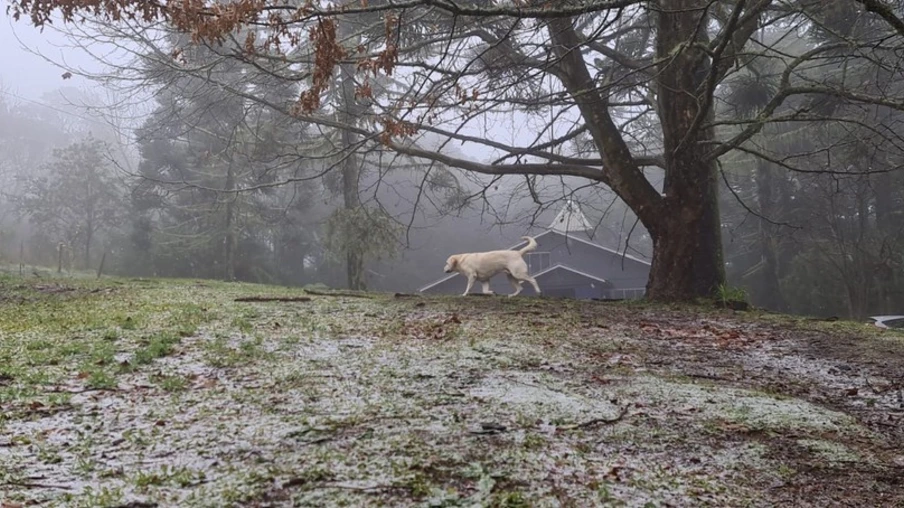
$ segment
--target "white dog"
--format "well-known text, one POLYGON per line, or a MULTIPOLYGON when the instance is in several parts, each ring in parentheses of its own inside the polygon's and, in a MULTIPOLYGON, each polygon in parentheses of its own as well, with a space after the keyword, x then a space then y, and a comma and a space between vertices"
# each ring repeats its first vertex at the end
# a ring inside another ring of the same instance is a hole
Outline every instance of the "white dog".
POLYGON ((523 255, 536 249, 537 243, 533 238, 525 236, 521 239, 528 241, 528 245, 519 250, 501 250, 478 253, 469 253, 453 255, 448 258, 444 269, 446 273, 458 272, 468 278, 467 287, 462 296, 468 295, 475 281, 481 281, 484 294, 494 294, 489 288, 489 279, 501 272, 505 272, 515 291, 510 297, 518 295, 522 289, 521 284, 525 281, 530 282, 538 295, 542 292, 534 278, 529 275, 527 264, 523 259, 523 255))

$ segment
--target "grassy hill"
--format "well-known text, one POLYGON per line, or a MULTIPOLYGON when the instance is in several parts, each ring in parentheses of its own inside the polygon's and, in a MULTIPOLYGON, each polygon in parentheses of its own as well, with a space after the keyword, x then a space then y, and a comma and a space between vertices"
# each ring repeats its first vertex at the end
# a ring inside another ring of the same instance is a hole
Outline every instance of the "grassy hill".
POLYGON ((0 506, 232 506, 904 506, 904 338, 855 323, 826 323, 775 315, 628 303, 613 304, 525 298, 412 298, 389 295, 310 295, 301 290, 203 281, 0 278, 0 506))

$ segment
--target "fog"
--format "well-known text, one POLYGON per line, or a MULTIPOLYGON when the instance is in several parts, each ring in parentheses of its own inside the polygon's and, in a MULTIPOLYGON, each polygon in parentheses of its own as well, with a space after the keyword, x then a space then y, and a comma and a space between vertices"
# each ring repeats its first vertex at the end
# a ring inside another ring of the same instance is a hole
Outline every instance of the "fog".
MULTIPOLYGON (((569 199, 577 202, 594 229, 588 233, 599 245, 651 260, 654 242, 633 211, 605 183, 568 175, 484 174, 493 164, 534 164, 545 159, 505 148, 551 146, 556 160, 597 159, 587 134, 559 142, 581 123, 573 104, 549 101, 544 107, 497 107, 478 114, 448 105, 404 145, 444 156, 431 159, 397 152, 359 133, 357 142, 343 144, 341 130, 288 113, 309 81, 295 76, 303 66, 267 67, 231 53, 241 42, 199 46, 169 27, 101 23, 48 27, 42 32, 26 23, 5 19, 0 25, 0 258, 6 271, 27 273, 93 271, 104 258, 104 273, 132 277, 194 277, 274 284, 348 287, 351 251, 361 258, 367 290, 411 292, 443 276, 442 265, 449 254, 509 248, 523 235, 543 232, 569 199), (470 171, 463 160, 484 166, 470 171)), ((898 170, 902 146, 896 134, 900 114, 894 105, 835 103, 817 137, 805 126, 775 123, 719 158, 718 199, 728 286, 721 290, 767 308, 804 314, 852 316, 902 312, 904 180, 898 170)), ((635 158, 653 158, 663 150, 654 109, 630 104, 620 113, 621 127, 635 158)), ((745 76, 723 82, 716 91, 717 138, 730 139, 745 100, 758 108, 756 93, 772 94, 771 88, 743 87, 745 76)), ((348 115, 362 130, 379 131, 375 118, 391 101, 376 99, 352 113, 343 78, 323 90, 321 109, 328 121, 348 115)), ((787 51, 809 43, 789 26, 762 35, 787 51)), ((366 82, 376 97, 390 97, 406 88, 375 76, 366 82)), ((661 193, 664 172, 651 162, 644 170, 645 178, 661 193)), ((825 105, 811 98, 794 99, 782 106, 814 110, 825 105)), ((485 63, 490 80, 513 79, 485 63)), ((415 79, 418 72, 401 68, 394 80, 415 79)), ((520 92, 527 103, 542 90, 527 88, 520 92)), ((883 92, 898 68, 881 78, 883 92)), ((506 104, 518 104, 519 98, 506 94, 506 104)), ((550 84, 549 98, 562 91, 550 84)), ((434 54, 422 61, 441 62, 434 54)))

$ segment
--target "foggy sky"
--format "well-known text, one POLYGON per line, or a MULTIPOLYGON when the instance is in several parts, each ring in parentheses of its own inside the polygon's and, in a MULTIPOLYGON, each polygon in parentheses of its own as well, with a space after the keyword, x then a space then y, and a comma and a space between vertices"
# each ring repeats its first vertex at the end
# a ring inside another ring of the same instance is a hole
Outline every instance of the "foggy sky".
MULTIPOLYGON (((89 80, 74 75, 71 79, 65 80, 61 77, 65 71, 54 64, 24 49, 23 45, 46 56, 57 63, 65 63, 73 67, 99 71, 102 67, 90 57, 79 51, 67 48, 66 38, 51 27, 41 32, 24 19, 17 22, 4 14, 0 20, 0 85, 6 91, 32 101, 39 100, 42 95, 63 86, 71 86, 79 88, 90 86, 89 80)), ((18 98, 7 95, 4 97, 11 102, 16 102, 18 98)))

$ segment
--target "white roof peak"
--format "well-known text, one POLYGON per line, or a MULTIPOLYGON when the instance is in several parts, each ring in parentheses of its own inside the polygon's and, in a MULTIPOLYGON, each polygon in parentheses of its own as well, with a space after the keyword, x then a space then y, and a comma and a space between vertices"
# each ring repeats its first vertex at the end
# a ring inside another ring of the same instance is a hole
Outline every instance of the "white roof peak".
POLYGON ((563 207, 548 228, 564 233, 569 233, 592 230, 593 228, 589 223, 580 208, 579 204, 571 199, 567 199, 563 207))

